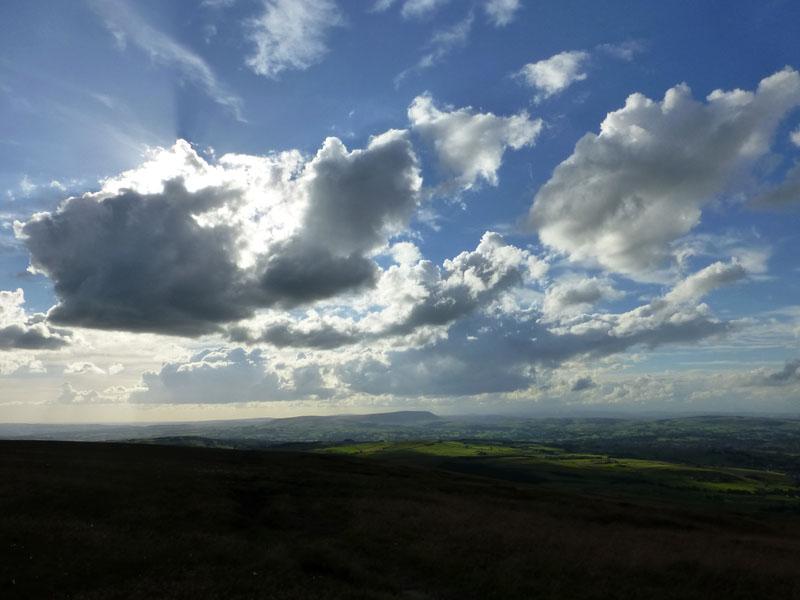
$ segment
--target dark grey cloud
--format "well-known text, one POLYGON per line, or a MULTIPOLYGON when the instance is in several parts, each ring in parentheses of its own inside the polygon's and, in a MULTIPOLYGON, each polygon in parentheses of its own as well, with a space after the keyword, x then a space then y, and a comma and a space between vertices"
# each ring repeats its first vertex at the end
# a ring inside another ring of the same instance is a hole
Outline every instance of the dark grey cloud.
POLYGON ((787 362, 781 370, 769 373, 760 373, 757 379, 757 383, 761 385, 774 386, 782 386, 800 382, 800 357, 787 362))
POLYGON ((193 217, 228 202, 230 191, 208 189, 193 193, 187 191, 181 179, 166 182, 162 193, 142 194, 129 190, 101 200, 91 196, 71 198, 55 213, 41 213, 22 226, 21 233, 31 257, 31 264, 52 279, 59 302, 50 315, 52 322, 95 328, 168 333, 190 335, 214 330, 218 323, 243 318, 250 312, 240 299, 248 283, 235 264, 236 231, 230 226, 201 227, 193 217))
POLYGON ((513 342, 502 333, 496 320, 472 316, 455 323, 448 332, 448 337, 421 348, 402 351, 390 351, 381 356, 361 356, 337 365, 334 370, 339 380, 350 392, 374 395, 388 395, 412 397, 425 396, 467 396, 488 393, 510 392, 528 387, 534 382, 535 374, 532 362, 526 364, 513 350, 513 342), (469 338, 481 327, 492 327, 492 331, 479 336, 477 340, 469 338))
POLYGON ((169 151, 183 158, 181 175, 168 180, 153 194, 124 188, 70 199, 52 213, 40 213, 18 228, 36 270, 50 276, 59 302, 49 316, 54 323, 114 330, 141 331, 194 336, 218 330, 221 325, 251 316, 257 308, 292 307, 376 284, 378 268, 368 254, 407 225, 417 203, 420 181, 416 158, 405 131, 391 131, 372 139, 367 149, 348 152, 336 138, 329 138, 315 157, 304 165, 299 175, 284 181, 244 185, 220 166, 215 172, 183 141, 169 151), (259 221, 293 208, 301 215, 290 234, 278 239, 258 239, 270 225, 259 221), (280 196, 287 207, 263 214, 256 199, 259 194, 280 196), (189 192, 187 182, 195 173, 206 185, 189 192), (240 254, 252 246, 259 250, 250 263, 243 263, 240 254))
MULTIPOLYGON (((535 383, 537 368, 558 368, 567 361, 579 358, 602 358, 637 347, 655 348, 667 344, 696 342, 731 331, 733 324, 715 318, 705 305, 687 305, 688 297, 667 294, 629 312, 617 314, 586 314, 566 319, 556 324, 542 318, 541 314, 534 312, 524 315, 475 315, 455 322, 445 336, 421 348, 386 352, 379 356, 360 356, 337 367, 336 374, 350 391, 371 394, 389 393, 404 396, 462 396, 523 390, 535 383)), ((697 287, 698 278, 689 286, 697 287)))
POLYGON ((15 349, 32 350, 55 350, 69 345, 69 332, 62 329, 51 328, 41 324, 32 326, 22 325, 11 325, 0 329, 0 350, 11 350, 15 349))
POLYGON ((275 305, 290 307, 334 296, 340 292, 373 286, 377 280, 378 266, 370 259, 355 253, 345 256, 338 256, 331 254, 330 249, 323 246, 312 245, 304 240, 295 239, 285 244, 279 244, 274 249, 274 254, 264 260, 263 269, 259 275, 257 287, 253 290, 254 296, 252 303, 254 307, 266 307, 275 305))
POLYGON ((574 392, 587 390, 592 388, 596 386, 596 385, 590 376, 586 376, 584 377, 580 377, 573 381, 570 388, 570 391, 574 392))
POLYGON ((288 317, 278 317, 275 321, 262 325, 257 331, 241 326, 233 326, 228 331, 228 336, 231 341, 238 343, 268 343, 278 348, 293 347, 300 348, 333 349, 360 342, 366 337, 364 332, 360 330, 356 323, 348 326, 337 326, 336 324, 319 320, 314 323, 312 327, 305 327, 288 317))

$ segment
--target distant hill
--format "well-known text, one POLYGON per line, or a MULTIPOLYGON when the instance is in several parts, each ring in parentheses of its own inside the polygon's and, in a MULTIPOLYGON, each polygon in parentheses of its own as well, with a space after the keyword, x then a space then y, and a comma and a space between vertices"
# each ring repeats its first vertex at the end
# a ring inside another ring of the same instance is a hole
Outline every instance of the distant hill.
POLYGON ((646 443, 651 449, 660 444, 671 455, 679 448, 701 447, 724 449, 730 447, 767 452, 776 445, 786 452, 800 453, 800 419, 717 415, 661 419, 553 417, 543 418, 505 416, 439 416, 427 411, 399 411, 385 413, 295 417, 273 419, 269 418, 173 423, 86 425, 24 425, 0 424, 0 438, 78 441, 115 441, 182 438, 191 437, 223 441, 225 446, 249 448, 289 442, 327 442, 351 439, 356 441, 451 440, 477 439, 521 441, 590 447, 600 453, 610 441, 632 453, 646 443))
POLYGON ((319 424, 340 422, 355 423, 360 422, 374 424, 399 425, 416 425, 445 420, 429 411, 397 411, 393 412, 366 414, 355 414, 324 416, 304 416, 272 420, 269 426, 277 428, 287 424, 310 423, 319 424))
POLYGON ((361 415, 362 419, 370 422, 394 424, 415 424, 436 421, 442 421, 442 418, 428 411, 397 411, 399 412, 379 413, 375 414, 361 415))

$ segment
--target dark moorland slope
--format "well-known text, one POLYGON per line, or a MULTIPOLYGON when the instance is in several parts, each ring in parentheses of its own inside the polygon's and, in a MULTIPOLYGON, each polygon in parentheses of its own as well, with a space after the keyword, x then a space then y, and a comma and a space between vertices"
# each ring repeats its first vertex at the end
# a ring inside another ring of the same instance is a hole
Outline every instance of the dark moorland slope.
POLYGON ((4 598, 315 598, 475 598, 659 598, 691 599, 800 598, 800 521, 796 516, 727 512, 658 505, 653 502, 612 500, 532 486, 346 456, 284 452, 261 452, 124 444, 0 441, 0 596, 4 598))

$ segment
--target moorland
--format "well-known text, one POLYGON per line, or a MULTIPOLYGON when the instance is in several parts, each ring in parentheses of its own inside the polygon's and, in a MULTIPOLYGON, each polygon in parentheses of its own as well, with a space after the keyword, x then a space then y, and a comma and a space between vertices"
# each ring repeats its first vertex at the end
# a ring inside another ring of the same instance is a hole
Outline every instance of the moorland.
MULTIPOLYGON (((800 598, 800 473, 800 420, 780 418, 716 416, 639 420, 618 418, 443 418, 422 411, 371 415, 139 426, 130 437, 130 426, 107 429, 105 435, 127 435, 126 443, 14 439, 0 442, 0 594, 5 598, 677 598, 800 598)), ((102 435, 103 427, 54 429, 38 430, 41 437, 102 435)))

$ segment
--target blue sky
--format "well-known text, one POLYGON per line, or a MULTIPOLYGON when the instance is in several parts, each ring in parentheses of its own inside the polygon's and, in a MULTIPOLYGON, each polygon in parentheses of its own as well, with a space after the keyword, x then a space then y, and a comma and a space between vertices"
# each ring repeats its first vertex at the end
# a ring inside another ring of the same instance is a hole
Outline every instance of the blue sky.
POLYGON ((800 10, 795 2, 536 2, 521 0, 216 0, 177 1, 81 0, 73 2, 5 0, 0 29, 0 421, 105 421, 222 418, 423 408, 442 413, 469 412, 543 414, 566 411, 797 412, 800 387, 800 273, 796 233, 800 200, 800 54, 795 29, 800 10))

